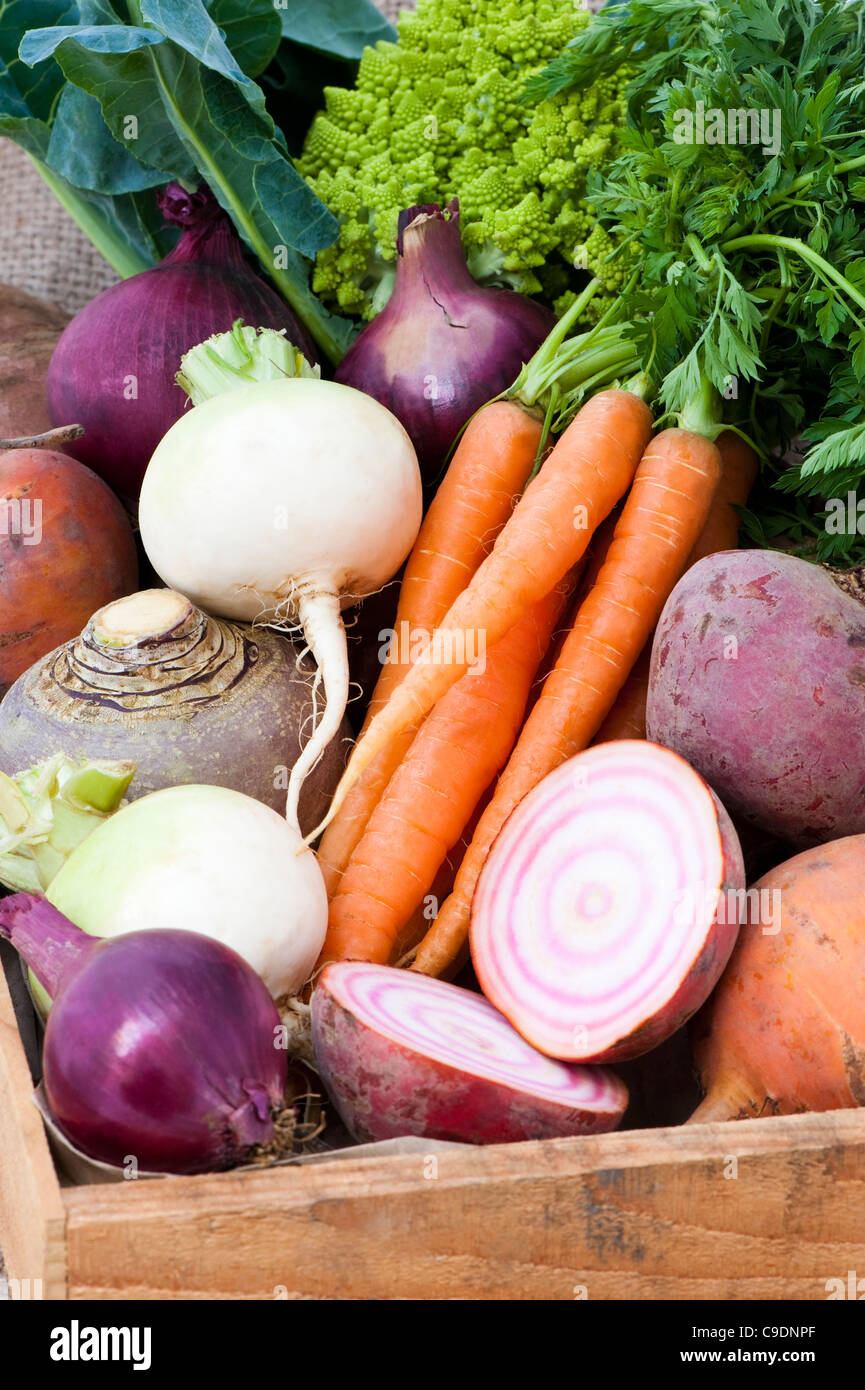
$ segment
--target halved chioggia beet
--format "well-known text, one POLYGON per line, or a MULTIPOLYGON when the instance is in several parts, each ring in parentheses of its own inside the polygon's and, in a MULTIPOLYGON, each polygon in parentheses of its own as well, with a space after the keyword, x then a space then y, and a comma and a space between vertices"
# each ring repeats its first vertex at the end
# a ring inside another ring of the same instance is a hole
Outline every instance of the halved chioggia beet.
POLYGON ((717 981, 734 946, 744 905, 745 874, 740 846, 729 817, 706 783, 677 755, 648 742, 629 740, 594 746, 547 776, 518 806, 497 838, 480 878, 473 903, 470 950, 484 994, 531 1044, 550 1056, 573 1061, 612 1061, 638 1057, 667 1039, 702 1005, 717 981))
POLYGON ((319 1071, 336 1109, 353 1136, 361 1142, 408 1136, 483 1144, 606 1132, 617 1127, 628 1103, 626 1085, 607 1069, 570 1066, 547 1058, 528 1045, 482 996, 440 980, 390 967, 357 962, 330 964, 321 974, 312 999, 312 1037, 319 1071))

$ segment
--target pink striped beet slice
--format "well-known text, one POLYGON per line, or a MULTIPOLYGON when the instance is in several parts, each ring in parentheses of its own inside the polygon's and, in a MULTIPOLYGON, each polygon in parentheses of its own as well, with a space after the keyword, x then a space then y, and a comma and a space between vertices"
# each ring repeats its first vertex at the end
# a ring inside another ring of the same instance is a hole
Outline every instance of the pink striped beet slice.
POLYGON ((574 1066, 550 1059, 531 1047, 481 995, 439 980, 392 967, 356 962, 340 962, 327 966, 318 980, 312 999, 312 1036, 318 1068, 333 1103, 353 1137, 363 1142, 411 1135, 481 1144, 597 1133, 615 1129, 629 1100, 625 1084, 606 1068, 574 1066))
POLYGON ((471 948, 475 971, 486 996, 530 1043, 549 1056, 570 1061, 615 1061, 637 1057, 663 1042, 705 1002, 730 956, 745 909, 745 874, 738 838, 726 811, 700 776, 678 755, 646 741, 615 741, 583 751, 546 777, 515 809, 494 844, 478 883, 472 909, 471 948))

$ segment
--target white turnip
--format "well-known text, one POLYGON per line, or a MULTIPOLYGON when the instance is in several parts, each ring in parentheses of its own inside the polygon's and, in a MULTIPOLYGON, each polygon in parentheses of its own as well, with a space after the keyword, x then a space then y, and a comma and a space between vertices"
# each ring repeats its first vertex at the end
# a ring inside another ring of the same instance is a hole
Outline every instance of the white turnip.
POLYGON ((303 848, 298 831, 275 811, 246 795, 223 787, 185 786, 160 790, 129 804, 107 820, 76 849, 51 882, 45 897, 83 931, 105 938, 153 928, 192 930, 211 936, 236 950, 261 976, 274 998, 296 993, 307 981, 323 942, 326 927, 327 903, 323 879, 312 850, 303 848))
MULTIPOLYGON (((341 610, 383 587, 399 569, 417 535, 422 515, 421 479, 414 450, 404 429, 389 411, 358 390, 313 378, 251 379, 256 351, 267 355, 268 334, 238 340, 236 333, 217 337, 183 358, 183 377, 199 400, 215 378, 221 392, 200 402, 170 429, 154 453, 141 491, 140 522, 144 546, 159 576, 205 610, 222 617, 301 629, 316 661, 326 697, 326 709, 290 776, 287 814, 296 821, 298 794, 304 779, 340 726, 348 699, 348 664, 341 610), (232 355, 246 354, 237 372, 212 372, 212 354, 226 352, 230 369, 232 355)), ((273 358, 265 358, 264 374, 274 376, 273 358)))

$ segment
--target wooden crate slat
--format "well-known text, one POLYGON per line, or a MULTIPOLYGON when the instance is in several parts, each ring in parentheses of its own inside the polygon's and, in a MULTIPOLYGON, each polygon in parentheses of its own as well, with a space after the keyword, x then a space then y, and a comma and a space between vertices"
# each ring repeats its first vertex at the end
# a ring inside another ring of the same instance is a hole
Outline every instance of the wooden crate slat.
POLYGON ((425 1177, 423 1156, 344 1161, 328 1167, 211 1176, 63 1191, 67 1214, 71 1298, 274 1298, 281 1285, 288 1298, 573 1299, 585 1285, 588 1298, 825 1299, 825 1281, 865 1267, 865 1114, 844 1112, 526 1144, 437 1155, 438 1177, 425 1177), (723 1176, 735 1155, 739 1177, 723 1176))
POLYGON ((32 1099, 32 1083, 5 977, 0 969, 0 1244, 10 1281, 30 1281, 30 1289, 40 1280, 43 1298, 66 1298, 65 1206, 39 1113, 32 1099))

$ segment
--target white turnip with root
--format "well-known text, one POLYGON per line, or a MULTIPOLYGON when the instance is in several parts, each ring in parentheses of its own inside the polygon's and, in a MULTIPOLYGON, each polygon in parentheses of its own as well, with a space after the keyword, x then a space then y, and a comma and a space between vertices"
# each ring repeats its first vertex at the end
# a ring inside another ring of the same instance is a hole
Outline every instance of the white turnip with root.
POLYGON ((317 664, 327 706, 291 773, 286 814, 296 823, 299 789, 325 747, 339 730, 348 698, 349 674, 341 610, 378 590, 395 575, 415 540, 422 517, 422 486, 414 449, 403 427, 388 410, 359 390, 296 374, 296 354, 277 333, 236 328, 195 348, 183 358, 183 382, 198 403, 168 431, 152 457, 142 488, 139 514, 143 544, 159 576, 206 611, 221 617, 301 630, 317 664), (281 345, 287 355, 285 370, 274 369, 281 345))
POLYGON ((626 740, 596 746, 576 756, 545 778, 517 807, 499 834, 480 877, 472 906, 471 947, 475 970, 484 993, 530 1043, 549 1056, 572 1061, 624 1061, 644 1054, 668 1038, 703 1004, 721 974, 735 943, 744 902, 745 878, 741 850, 729 817, 708 786, 680 757, 651 743, 626 740))

